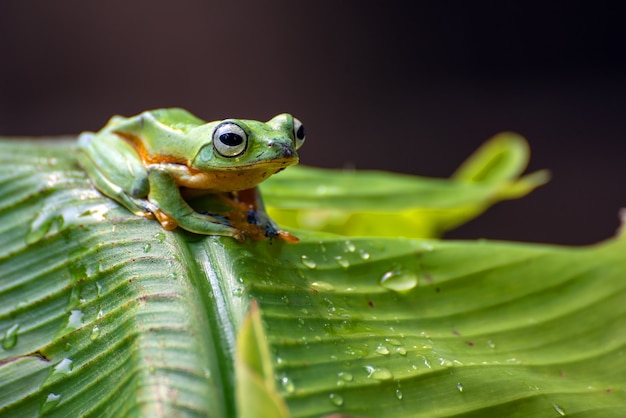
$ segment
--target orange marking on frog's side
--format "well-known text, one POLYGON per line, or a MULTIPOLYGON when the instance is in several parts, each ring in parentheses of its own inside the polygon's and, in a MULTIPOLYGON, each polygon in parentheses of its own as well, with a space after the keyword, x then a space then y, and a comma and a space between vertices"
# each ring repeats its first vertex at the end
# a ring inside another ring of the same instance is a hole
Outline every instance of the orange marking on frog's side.
POLYGON ((115 132, 118 136, 128 142, 135 150, 139 155, 144 164, 144 165, 169 163, 176 164, 182 164, 187 165, 188 163, 187 159, 165 155, 155 155, 150 153, 146 148, 141 138, 133 134, 125 132, 115 132))

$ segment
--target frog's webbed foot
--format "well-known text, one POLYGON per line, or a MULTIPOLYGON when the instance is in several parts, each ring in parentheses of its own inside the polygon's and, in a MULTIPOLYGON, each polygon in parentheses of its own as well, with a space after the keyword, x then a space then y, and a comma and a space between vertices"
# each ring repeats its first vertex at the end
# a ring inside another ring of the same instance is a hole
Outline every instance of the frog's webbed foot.
POLYGON ((234 210, 230 215, 237 228, 247 231, 252 238, 259 240, 277 237, 289 243, 295 243, 299 241, 297 237, 286 231, 281 230, 270 218, 265 209, 258 187, 237 192, 225 194, 221 196, 222 200, 234 210))
POLYGON ((278 226, 270 219, 266 212, 258 209, 250 209, 246 211, 232 212, 231 211, 230 218, 233 225, 245 232, 252 238, 256 240, 262 240, 266 238, 273 238, 277 237, 287 242, 294 243, 299 241, 299 239, 288 232, 280 230, 278 226))

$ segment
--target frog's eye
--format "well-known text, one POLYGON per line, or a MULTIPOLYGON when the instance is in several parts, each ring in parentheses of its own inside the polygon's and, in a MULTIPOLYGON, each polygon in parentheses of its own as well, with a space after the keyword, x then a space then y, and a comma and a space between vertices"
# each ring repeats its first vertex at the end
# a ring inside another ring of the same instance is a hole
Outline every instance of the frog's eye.
POLYGON ((247 146, 248 140, 246 132, 238 125, 232 122, 223 122, 215 128, 213 135, 213 145, 217 153, 225 157, 235 157, 241 155, 245 150, 247 146))
POLYGON ((298 119, 294 118, 293 119, 294 136, 295 142, 295 149, 299 149, 305 141, 306 133, 305 129, 303 125, 298 119))

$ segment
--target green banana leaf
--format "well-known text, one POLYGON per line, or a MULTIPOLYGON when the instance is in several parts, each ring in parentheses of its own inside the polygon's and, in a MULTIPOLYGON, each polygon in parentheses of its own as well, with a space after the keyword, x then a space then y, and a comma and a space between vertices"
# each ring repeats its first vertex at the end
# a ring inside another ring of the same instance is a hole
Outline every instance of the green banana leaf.
POLYGON ((297 231, 298 245, 275 240, 256 242, 162 230, 158 222, 136 217, 95 191, 75 162, 70 142, 0 142, 0 416, 121 416, 302 417, 339 416, 400 417, 477 416, 484 417, 623 416, 626 405, 626 243, 623 236, 586 248, 480 241, 457 242, 432 239, 384 237, 403 224, 387 214, 409 212, 426 216, 433 225, 406 224, 402 236, 432 236, 473 217, 498 200, 522 196, 546 180, 544 173, 518 178, 526 163, 528 153, 522 140, 509 134, 488 144, 458 170, 451 181, 424 179, 380 173, 341 173, 312 169, 291 169, 270 179, 263 191, 276 216, 303 221, 306 212, 316 207, 341 215, 351 224, 340 235, 328 233, 341 228, 332 222, 311 222, 316 231, 297 231), (351 231, 363 236, 372 220, 379 222, 369 237, 346 236, 351 231), (317 179, 326 191, 307 198, 317 179))

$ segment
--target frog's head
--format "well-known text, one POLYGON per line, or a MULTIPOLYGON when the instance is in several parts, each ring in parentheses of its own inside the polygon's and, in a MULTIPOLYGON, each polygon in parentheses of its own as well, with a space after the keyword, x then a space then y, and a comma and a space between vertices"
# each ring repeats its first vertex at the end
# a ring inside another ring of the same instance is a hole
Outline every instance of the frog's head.
POLYGON ((206 136, 210 135, 211 140, 204 144, 196 155, 192 162, 192 168, 205 172, 220 172, 225 181, 231 181, 231 187, 239 181, 235 178, 240 176, 242 184, 258 184, 273 174, 291 165, 297 164, 299 159, 297 151, 305 140, 305 131, 301 122, 289 114, 280 114, 265 123, 251 120, 227 119, 223 121, 207 123, 202 128, 206 136))
POLYGON ((192 163, 193 167, 203 171, 220 170, 239 170, 254 166, 276 166, 285 167, 298 163, 297 151, 305 140, 305 131, 301 122, 289 114, 280 114, 265 123, 251 120, 227 119, 223 121, 209 123, 203 126, 205 132, 210 131, 211 140, 204 144, 197 154, 192 163))

